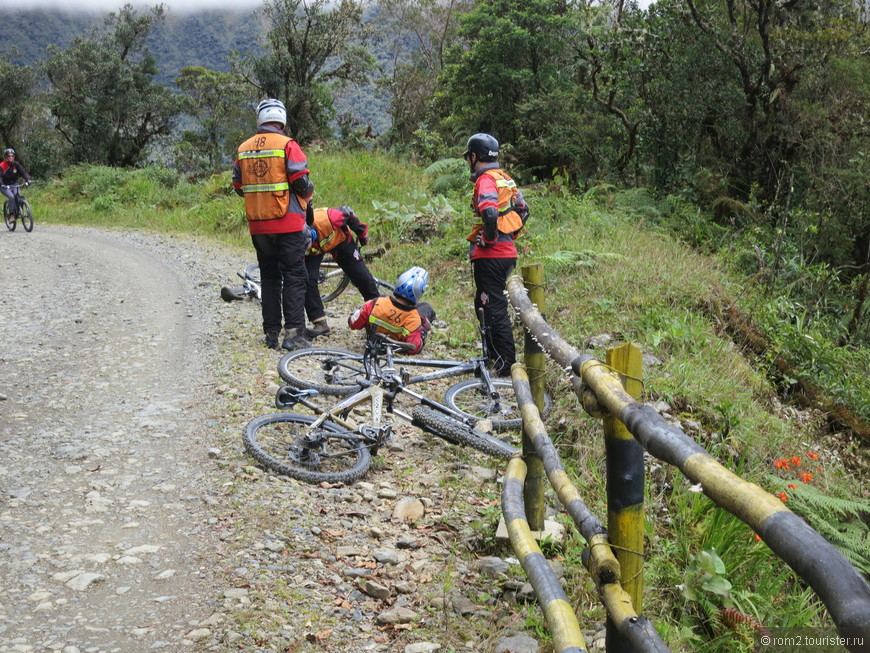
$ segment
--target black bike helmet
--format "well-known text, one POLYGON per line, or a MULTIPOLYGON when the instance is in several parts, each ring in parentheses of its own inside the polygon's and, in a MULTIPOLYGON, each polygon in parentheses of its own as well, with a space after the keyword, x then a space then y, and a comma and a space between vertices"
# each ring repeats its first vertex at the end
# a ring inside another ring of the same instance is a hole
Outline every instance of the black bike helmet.
POLYGON ((499 142, 492 136, 485 133, 478 133, 473 135, 468 139, 465 152, 463 154, 463 158, 467 157, 470 153, 476 154, 479 161, 488 162, 497 161, 499 152, 499 142))

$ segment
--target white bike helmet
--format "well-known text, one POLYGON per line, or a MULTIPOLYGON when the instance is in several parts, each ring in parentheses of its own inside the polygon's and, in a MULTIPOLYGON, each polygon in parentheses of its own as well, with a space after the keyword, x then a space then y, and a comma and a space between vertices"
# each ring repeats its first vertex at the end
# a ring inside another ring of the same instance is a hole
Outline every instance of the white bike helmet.
POLYGON ((398 277, 393 294, 397 297, 403 298, 415 304, 421 299, 427 285, 429 276, 426 270, 418 266, 414 266, 404 272, 398 277))
POLYGON ((4 157, 10 154, 13 154, 14 156, 15 152, 14 149, 10 148, 7 148, 4 152, 4 157))
POLYGON ((286 124, 286 110, 284 104, 280 101, 276 99, 265 99, 258 104, 257 109, 257 127, 260 127, 262 124, 272 122, 280 123, 283 128, 286 124))

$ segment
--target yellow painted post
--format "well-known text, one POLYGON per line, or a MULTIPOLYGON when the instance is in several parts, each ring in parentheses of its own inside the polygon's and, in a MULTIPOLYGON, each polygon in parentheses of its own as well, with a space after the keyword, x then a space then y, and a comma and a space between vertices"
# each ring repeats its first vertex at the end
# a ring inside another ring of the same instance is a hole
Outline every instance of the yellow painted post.
MULTIPOLYGON (((544 527, 545 510, 544 495, 546 480, 546 472, 542 461, 536 453, 532 442, 524 429, 523 436, 523 453, 527 468, 527 472, 523 494, 527 519, 530 529, 534 531, 542 531, 544 527)), ((529 331, 525 329, 524 348, 524 361, 529 380, 532 396, 539 411, 543 413, 544 399, 544 375, 546 356, 542 347, 531 335, 529 331)), ((544 314, 544 280, 543 263, 523 266, 521 270, 522 277, 531 302, 536 305, 540 313, 544 314)))
MULTIPOLYGON (((609 539, 621 567, 621 584, 631 598, 636 614, 642 614, 644 533, 644 473, 643 448, 619 420, 613 417, 604 417, 604 427, 607 474, 608 528, 609 539)), ((626 392, 636 399, 642 395, 642 352, 636 344, 626 344, 607 350, 607 365, 622 376, 626 392)))

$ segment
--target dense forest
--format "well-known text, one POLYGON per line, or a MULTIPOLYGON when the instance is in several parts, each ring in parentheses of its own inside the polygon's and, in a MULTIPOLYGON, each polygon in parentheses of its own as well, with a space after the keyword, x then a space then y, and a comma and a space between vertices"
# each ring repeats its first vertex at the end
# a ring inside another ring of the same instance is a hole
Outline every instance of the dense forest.
POLYGON ((787 312, 796 340, 809 325, 820 323, 836 351, 870 342, 866 302, 870 277, 870 127, 867 120, 870 95, 870 9, 864 0, 660 0, 644 10, 627 0, 580 1, 363 0, 268 0, 251 11, 172 14, 162 5, 135 9, 130 5, 104 15, 20 11, 0 13, 0 79, 7 99, 0 108, 0 135, 39 176, 54 175, 77 163, 132 167, 159 161, 194 179, 225 169, 237 143, 251 130, 253 104, 266 95, 280 98, 288 106, 289 130, 303 145, 379 148, 426 163, 455 160, 469 134, 486 130, 502 141, 502 159, 523 184, 545 183, 571 194, 606 188, 641 188, 663 201, 652 215, 698 248, 734 247, 734 264, 772 294, 790 298, 787 312))

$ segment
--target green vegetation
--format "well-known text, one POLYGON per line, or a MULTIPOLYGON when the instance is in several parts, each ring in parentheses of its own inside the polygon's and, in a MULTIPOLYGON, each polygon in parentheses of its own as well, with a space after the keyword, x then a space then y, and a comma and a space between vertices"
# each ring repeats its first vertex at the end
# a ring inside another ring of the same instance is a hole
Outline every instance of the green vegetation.
MULTIPOLYGON (((0 31, 12 26, 0 54, 0 83, 8 95, 0 110, 0 136, 42 183, 30 190, 38 222, 66 222, 197 234, 249 247, 241 200, 230 190, 228 166, 242 135, 251 133, 255 101, 270 94, 289 104, 292 130, 308 156, 320 206, 350 205, 371 225, 372 245, 388 248, 377 263, 379 276, 389 278, 414 263, 428 267, 432 278, 428 297, 451 327, 436 334, 456 352, 475 352, 477 333, 470 318, 471 285, 466 256, 468 174, 458 156, 468 134, 486 130, 502 141, 500 159, 519 180, 532 208, 532 222, 519 242, 522 260, 545 263, 547 318, 565 338, 603 358, 606 339, 637 342, 655 360, 645 369, 645 400, 662 402, 722 464, 781 496, 867 573, 867 440, 870 436, 870 220, 870 136, 866 121, 870 84, 866 6, 847 0, 820 3, 658 0, 646 11, 620 1, 570 3, 388 0, 366 7, 356 0, 335 3, 268 0, 251 14, 220 12, 168 17, 161 8, 113 12, 91 33, 78 18, 58 21, 57 14, 0 13, 0 31), (35 21, 53 46, 46 54, 20 35, 35 21), (304 52, 296 47, 302 31, 312 36, 304 52), (340 102, 353 95, 362 104, 345 110, 340 102)), ((763 627, 830 624, 810 592, 744 527, 664 466, 648 469, 648 614, 674 650, 748 651, 753 630, 763 627)), ((549 391, 557 400, 549 420, 571 470, 597 512, 604 482, 599 423, 581 416, 564 378, 554 370, 549 391)), ((579 582, 572 597, 582 619, 600 621, 603 614, 588 583, 579 582)))
MULTIPOLYGON (((797 307, 810 305, 805 293, 814 286, 810 277, 779 295, 756 279, 746 264, 747 241, 739 234, 715 238, 722 225, 681 199, 657 200, 643 190, 619 191, 604 185, 578 195, 558 184, 523 188, 534 211, 527 231, 518 242, 523 263, 544 261, 547 286, 545 312, 550 323, 571 343, 605 357, 597 336, 608 335, 615 341, 634 341, 661 362, 645 366, 645 401, 666 401, 691 435, 728 468, 771 492, 782 493, 786 503, 839 547, 865 574, 869 568, 867 446, 830 413, 799 409, 797 381, 790 383, 776 361, 789 360, 788 373, 813 380, 814 403, 835 402, 846 413, 866 420, 870 383, 866 377, 868 349, 838 346, 833 340, 841 332, 817 310, 810 321, 797 307), (755 349, 724 321, 723 303, 749 317, 764 349, 755 349)), ((716 507, 670 467, 652 463, 647 470, 647 551, 645 612, 673 650, 750 651, 754 627, 831 626, 822 605, 743 523, 716 507)), ((386 279, 412 264, 427 266, 432 276, 427 296, 449 328, 434 332, 439 345, 474 352, 477 334, 471 323, 471 286, 463 239, 468 228, 467 191, 443 180, 450 161, 431 168, 431 175, 407 160, 366 151, 352 153, 310 147, 308 153, 319 205, 349 204, 371 225, 371 246, 390 246, 373 268, 386 279)), ((29 189, 38 223, 71 223, 197 234, 249 248, 240 199, 231 191, 228 172, 191 183, 169 169, 152 167, 129 171, 84 165, 68 169, 62 178, 29 189)), ((604 518, 603 449, 600 422, 583 416, 562 373, 552 368, 547 388, 556 401, 547 422, 567 467, 593 511, 604 518)), ((578 561, 580 542, 576 535, 562 554, 569 565, 570 595, 582 623, 601 623, 604 613, 578 561)), ((538 612, 529 611, 530 623, 537 623, 538 612)))

